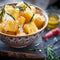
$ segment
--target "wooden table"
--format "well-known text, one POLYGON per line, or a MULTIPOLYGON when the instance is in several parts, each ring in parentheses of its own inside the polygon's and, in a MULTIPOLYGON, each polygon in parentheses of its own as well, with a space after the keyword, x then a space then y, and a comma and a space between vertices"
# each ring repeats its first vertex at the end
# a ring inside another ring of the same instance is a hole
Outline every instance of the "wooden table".
POLYGON ((6 57, 6 56, 10 58, 10 57, 19 58, 26 58, 24 59, 29 58, 36 59, 37 58, 38 59, 45 60, 46 57, 45 56, 43 49, 44 49, 43 46, 41 38, 39 39, 33 43, 29 46, 28 46, 25 48, 13 48, 8 46, 4 43, 0 41, 0 56, 5 57, 6 57), (35 50, 31 50, 32 48, 36 49, 39 48, 39 50, 33 51, 35 50), (39 46, 35 46, 38 44, 39 44, 39 46))

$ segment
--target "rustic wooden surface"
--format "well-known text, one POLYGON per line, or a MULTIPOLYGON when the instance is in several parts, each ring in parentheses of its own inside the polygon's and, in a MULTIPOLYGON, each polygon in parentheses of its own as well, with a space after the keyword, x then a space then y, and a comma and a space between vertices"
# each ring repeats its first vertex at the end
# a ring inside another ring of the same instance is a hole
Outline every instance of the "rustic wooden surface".
POLYGON ((18 52, 6 51, 0 51, 0 55, 3 56, 15 57, 20 58, 32 58, 36 59, 36 58, 44 60, 45 58, 45 56, 43 55, 32 54, 30 53, 31 54, 28 53, 18 52))
POLYGON ((13 48, 8 46, 4 43, 0 41, 0 56, 5 56, 18 58, 31 58, 36 59, 37 58, 42 60, 46 60, 44 59, 46 58, 42 48, 43 46, 42 45, 42 41, 40 39, 42 38, 39 39, 33 43, 29 46, 24 48, 13 48), (43 51, 37 51, 39 50, 36 51, 32 51, 28 49, 32 49, 30 48, 39 48, 43 51), (36 43, 37 44, 40 43, 40 46, 39 47, 35 47, 36 43))
MULTIPOLYGON (((45 56, 42 52, 36 51, 31 51, 27 49, 30 49, 31 47, 34 48, 34 45, 33 44, 25 48, 13 48, 8 46, 2 42, 0 40, 0 56, 4 56, 3 57, 5 56, 18 58, 31 58, 36 59, 37 58, 43 60, 45 60, 46 57, 45 56)), ((33 43, 36 44, 36 43, 37 42, 33 43)), ((38 41, 38 40, 37 39, 37 41, 38 41)), ((41 48, 41 47, 40 46, 40 48, 41 48)))

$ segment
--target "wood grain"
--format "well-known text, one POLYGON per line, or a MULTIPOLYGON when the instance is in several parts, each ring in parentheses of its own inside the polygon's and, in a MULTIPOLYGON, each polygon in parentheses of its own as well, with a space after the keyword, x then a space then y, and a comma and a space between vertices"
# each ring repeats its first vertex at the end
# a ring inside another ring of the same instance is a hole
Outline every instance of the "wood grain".
POLYGON ((11 57, 24 58, 31 58, 36 59, 37 58, 43 60, 45 60, 45 56, 44 55, 40 55, 29 53, 18 52, 6 51, 2 50, 4 51, 0 51, 0 56, 7 56, 11 57))

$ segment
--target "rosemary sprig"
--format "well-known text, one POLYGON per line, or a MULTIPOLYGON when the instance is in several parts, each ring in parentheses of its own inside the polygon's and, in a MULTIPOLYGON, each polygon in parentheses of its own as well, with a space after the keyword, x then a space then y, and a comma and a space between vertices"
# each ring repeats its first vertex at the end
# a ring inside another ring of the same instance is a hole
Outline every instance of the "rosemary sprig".
POLYGON ((5 8, 4 10, 5 6, 6 5, 4 5, 1 11, 0 16, 0 20, 2 20, 3 15, 5 12, 5 8))
POLYGON ((24 3, 25 5, 31 9, 31 8, 25 1, 24 3))
POLYGON ((25 9, 24 7, 20 6, 13 6, 13 8, 17 8, 22 11, 26 10, 25 9))
POLYGON ((46 49, 47 60, 59 60, 59 59, 56 55, 56 54, 53 49, 53 46, 48 46, 46 49))
POLYGON ((31 22, 34 16, 34 13, 31 18, 29 24, 31 22))
POLYGON ((0 20, 2 20, 3 14, 6 13, 10 16, 15 20, 15 18, 13 16, 6 12, 4 8, 5 8, 5 5, 4 5, 0 14, 0 20))
POLYGON ((10 14, 6 12, 6 14, 7 14, 15 20, 15 18, 10 14))

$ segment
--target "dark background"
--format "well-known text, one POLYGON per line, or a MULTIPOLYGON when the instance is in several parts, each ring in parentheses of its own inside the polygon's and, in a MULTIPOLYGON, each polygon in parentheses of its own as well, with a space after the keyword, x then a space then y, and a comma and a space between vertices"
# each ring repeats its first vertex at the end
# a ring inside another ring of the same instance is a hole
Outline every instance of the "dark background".
MULTIPOLYGON (((11 51, 20 52, 24 52, 36 54, 40 54, 45 55, 45 53, 44 48, 48 46, 49 45, 53 44, 55 38, 58 40, 60 40, 60 34, 56 36, 52 37, 49 39, 48 40, 46 43, 41 37, 48 31, 46 30, 44 31, 42 32, 44 33, 42 33, 40 38, 35 42, 29 46, 25 48, 21 49, 17 49, 9 47, 5 44, 2 42, 0 42, 0 51, 2 51, 2 50, 7 51, 11 51), (32 46, 32 48, 36 48, 34 46, 38 43, 39 45, 39 43, 41 44, 37 47, 39 48, 43 51, 37 51, 39 50, 35 51, 31 51, 27 49, 30 49, 32 46)), ((57 2, 47 4, 44 9, 48 12, 46 13, 54 12, 58 14, 59 16, 60 14, 60 0, 55 1, 57 2)), ((9 60, 14 59, 15 60, 22 59, 20 60, 25 59, 26 60, 28 58, 24 57, 25 58, 19 57, 14 57, 14 56, 12 57, 8 56, 8 54, 6 52, 4 56, 4 52, 2 55, 1 52, 0 53, 0 59, 11 59, 9 60)), ((60 41, 58 42, 57 42, 54 49, 55 49, 56 54, 60 56, 60 47, 56 49, 57 46, 60 46, 60 41)), ((6 3, 7 0, 0 0, 0 5, 4 5, 2 4, 6 3)), ((34 2, 35 0, 31 3, 35 3, 36 4, 36 2, 34 2)), ((43 59, 45 58, 41 59, 39 60, 45 60, 43 59)), ((8 0, 12 2, 14 1, 8 0)), ((40 6, 39 4, 36 5, 40 6)), ((38 0, 37 0, 37 4, 38 2, 38 0)), ((44 8, 43 7, 43 6, 40 7, 44 8)), ((19 1, 21 0, 18 0, 19 1)), ((26 0, 26 1, 27 1, 28 0, 26 0)), ((31 1, 32 1, 33 0, 31 0, 31 1)), ((39 0, 39 1, 40 1, 41 0, 39 0)), ((35 59, 34 58, 34 60, 35 60, 35 59)), ((15 1, 16 1, 16 0, 15 0, 15 1)))

